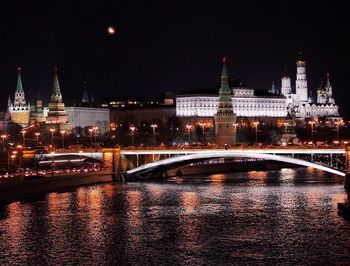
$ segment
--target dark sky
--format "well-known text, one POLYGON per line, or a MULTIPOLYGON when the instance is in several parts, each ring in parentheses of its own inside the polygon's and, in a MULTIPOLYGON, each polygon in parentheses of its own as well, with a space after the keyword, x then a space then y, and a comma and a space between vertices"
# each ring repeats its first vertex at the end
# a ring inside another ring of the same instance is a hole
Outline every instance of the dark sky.
POLYGON ((125 97, 150 98, 161 96, 164 91, 171 91, 175 94, 197 88, 207 88, 218 86, 222 56, 227 55, 229 72, 233 77, 244 81, 254 89, 268 88, 273 80, 280 87, 280 77, 286 67, 294 82, 295 76, 295 62, 298 52, 302 50, 306 60, 309 87, 315 91, 323 74, 330 72, 336 101, 340 105, 343 114, 350 116, 350 108, 345 107, 350 95, 348 83, 350 56, 350 25, 347 7, 340 3, 345 1, 331 1, 326 5, 318 1, 248 1, 115 1, 25 1, 7 0, 1 2, 0 17, 0 69, 1 109, 4 110, 9 92, 13 95, 16 83, 16 68, 21 65, 24 88, 29 99, 35 98, 36 92, 40 92, 46 102, 51 91, 54 66, 58 67, 62 91, 64 99, 82 98, 83 81, 87 79, 87 87, 100 100, 125 97), (107 25, 114 25, 117 29, 115 36, 109 36, 106 32, 107 25))

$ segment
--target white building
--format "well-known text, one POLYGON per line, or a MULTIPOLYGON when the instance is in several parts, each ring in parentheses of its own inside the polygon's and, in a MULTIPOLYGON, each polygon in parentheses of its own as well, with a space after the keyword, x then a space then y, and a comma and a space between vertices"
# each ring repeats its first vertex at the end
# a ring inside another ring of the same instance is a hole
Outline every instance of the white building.
POLYGON ((290 78, 286 75, 282 78, 282 82, 281 90, 282 94, 286 97, 286 107, 289 113, 294 112, 297 118, 303 119, 308 118, 318 119, 319 118, 326 118, 330 120, 341 120, 341 117, 339 115, 339 107, 335 103, 332 93, 332 87, 330 83, 329 74, 327 74, 327 83, 324 88, 322 81, 320 87, 317 91, 317 100, 315 101, 311 96, 311 92, 308 97, 307 89, 306 68, 306 62, 302 59, 297 60, 296 92, 297 93, 292 93, 290 84, 291 84, 290 78))
MULTIPOLYGON (((238 117, 284 117, 287 115, 286 102, 286 98, 278 95, 266 97, 254 96, 254 90, 249 88, 232 88, 232 103, 234 111, 238 117)), ((191 117, 195 116, 210 117, 215 115, 219 106, 219 95, 178 95, 176 98, 176 115, 182 117, 191 117)))
MULTIPOLYGON (((315 103, 308 96, 308 91, 306 73, 306 62, 300 58, 297 62, 297 73, 295 85, 296 93, 292 93, 291 79, 286 75, 282 77, 281 95, 274 90, 275 94, 271 93, 260 96, 261 92, 247 87, 232 87, 231 92, 233 109, 237 117, 256 118, 284 118, 289 113, 295 113, 296 118, 300 119, 311 118, 328 118, 334 120, 340 119, 338 109, 332 96, 332 89, 329 80, 327 82, 328 85, 318 93, 321 100, 315 103)), ((219 107, 219 95, 215 94, 190 94, 186 95, 176 95, 176 115, 180 117, 214 117, 219 107)))

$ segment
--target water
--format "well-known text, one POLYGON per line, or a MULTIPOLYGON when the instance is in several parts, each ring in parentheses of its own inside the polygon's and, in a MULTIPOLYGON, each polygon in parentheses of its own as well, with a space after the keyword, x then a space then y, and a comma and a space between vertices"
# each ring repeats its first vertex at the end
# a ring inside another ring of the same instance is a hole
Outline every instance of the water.
POLYGON ((341 178, 310 169, 283 169, 280 171, 239 173, 193 178, 189 181, 181 181, 162 183, 143 183, 109 184, 80 188, 69 192, 48 194, 34 199, 11 204, 0 210, 0 265, 118 265, 123 264, 140 265, 145 264, 166 265, 177 264, 198 265, 261 264, 294 265, 299 264, 350 265, 350 223, 337 215, 337 203, 345 201, 347 196, 344 191, 341 178))

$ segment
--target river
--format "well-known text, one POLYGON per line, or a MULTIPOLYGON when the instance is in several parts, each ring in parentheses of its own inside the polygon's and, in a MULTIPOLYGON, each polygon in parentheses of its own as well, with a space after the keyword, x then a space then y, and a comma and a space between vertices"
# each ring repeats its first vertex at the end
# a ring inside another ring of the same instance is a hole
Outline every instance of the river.
POLYGON ((287 265, 305 264, 324 265, 350 265, 350 223, 337 215, 337 203, 346 201, 347 197, 342 184, 342 178, 316 170, 301 168, 299 169, 282 169, 278 171, 217 174, 159 183, 113 183, 79 188, 66 192, 57 192, 14 203, 0 209, 0 265, 147 265, 197 265, 264 264, 287 265))

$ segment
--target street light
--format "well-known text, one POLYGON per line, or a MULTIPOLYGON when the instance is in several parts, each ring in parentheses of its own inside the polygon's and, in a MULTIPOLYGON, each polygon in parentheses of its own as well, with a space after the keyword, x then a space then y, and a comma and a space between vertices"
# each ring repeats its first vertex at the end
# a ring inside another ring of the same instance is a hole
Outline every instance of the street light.
POLYGON ((54 133, 56 130, 53 128, 48 129, 50 130, 51 134, 51 143, 53 149, 53 145, 54 133))
POLYGON ((340 140, 339 131, 339 127, 343 124, 343 120, 339 120, 341 121, 335 121, 337 133, 337 139, 339 143, 340 140))
POLYGON ((134 132, 136 129, 136 127, 132 126, 130 127, 131 133, 132 141, 132 145, 134 148, 134 132))
POLYGON ((153 145, 155 145, 155 129, 159 126, 157 124, 153 124, 151 125, 153 132, 153 145))
POLYGON ((60 132, 62 136, 62 149, 64 149, 64 138, 65 130, 63 130, 60 132))
POLYGON ((189 143, 191 140, 191 131, 192 125, 186 125, 187 130, 188 128, 189 134, 189 143))
POLYGON ((285 135, 287 132, 287 128, 289 124, 288 122, 283 122, 283 124, 285 127, 285 135))
POLYGON ((97 127, 93 127, 94 137, 95 142, 95 146, 97 146, 97 137, 98 129, 100 129, 96 126, 97 127))
POLYGON ((208 124, 204 123, 199 123, 200 126, 202 126, 202 130, 203 144, 205 141, 205 126, 208 124))
POLYGON ((12 165, 14 165, 14 161, 16 157, 15 153, 14 155, 13 153, 11 156, 12 165))
POLYGON ((5 140, 7 137, 7 135, 1 135, 2 141, 2 149, 5 150, 5 140))
POLYGON ((36 140, 37 146, 39 146, 39 140, 40 132, 35 132, 36 140))
POLYGON ((254 121, 253 124, 255 128, 255 141, 257 144, 258 140, 258 125, 261 123, 257 121, 254 121))
POLYGON ((313 138, 314 132, 314 124, 317 122, 313 121, 309 121, 308 123, 310 124, 311 128, 311 139, 313 143, 314 136, 313 138))
POLYGON ((21 132, 23 136, 23 145, 25 148, 25 136, 26 132, 27 131, 23 130, 21 132))
POLYGON ((51 174, 53 178, 54 175, 54 158, 55 152, 52 151, 51 154, 51 174))
POLYGON ((89 129, 90 135, 90 140, 91 148, 93 146, 92 139, 93 135, 92 137, 94 129, 92 128, 89 129))
MULTIPOLYGON (((22 147, 23 149, 22 145, 17 145, 17 149, 19 149, 18 155, 19 157, 19 164, 20 172, 22 172, 22 147)), ((17 154, 17 151, 14 151, 15 154, 17 154)))

